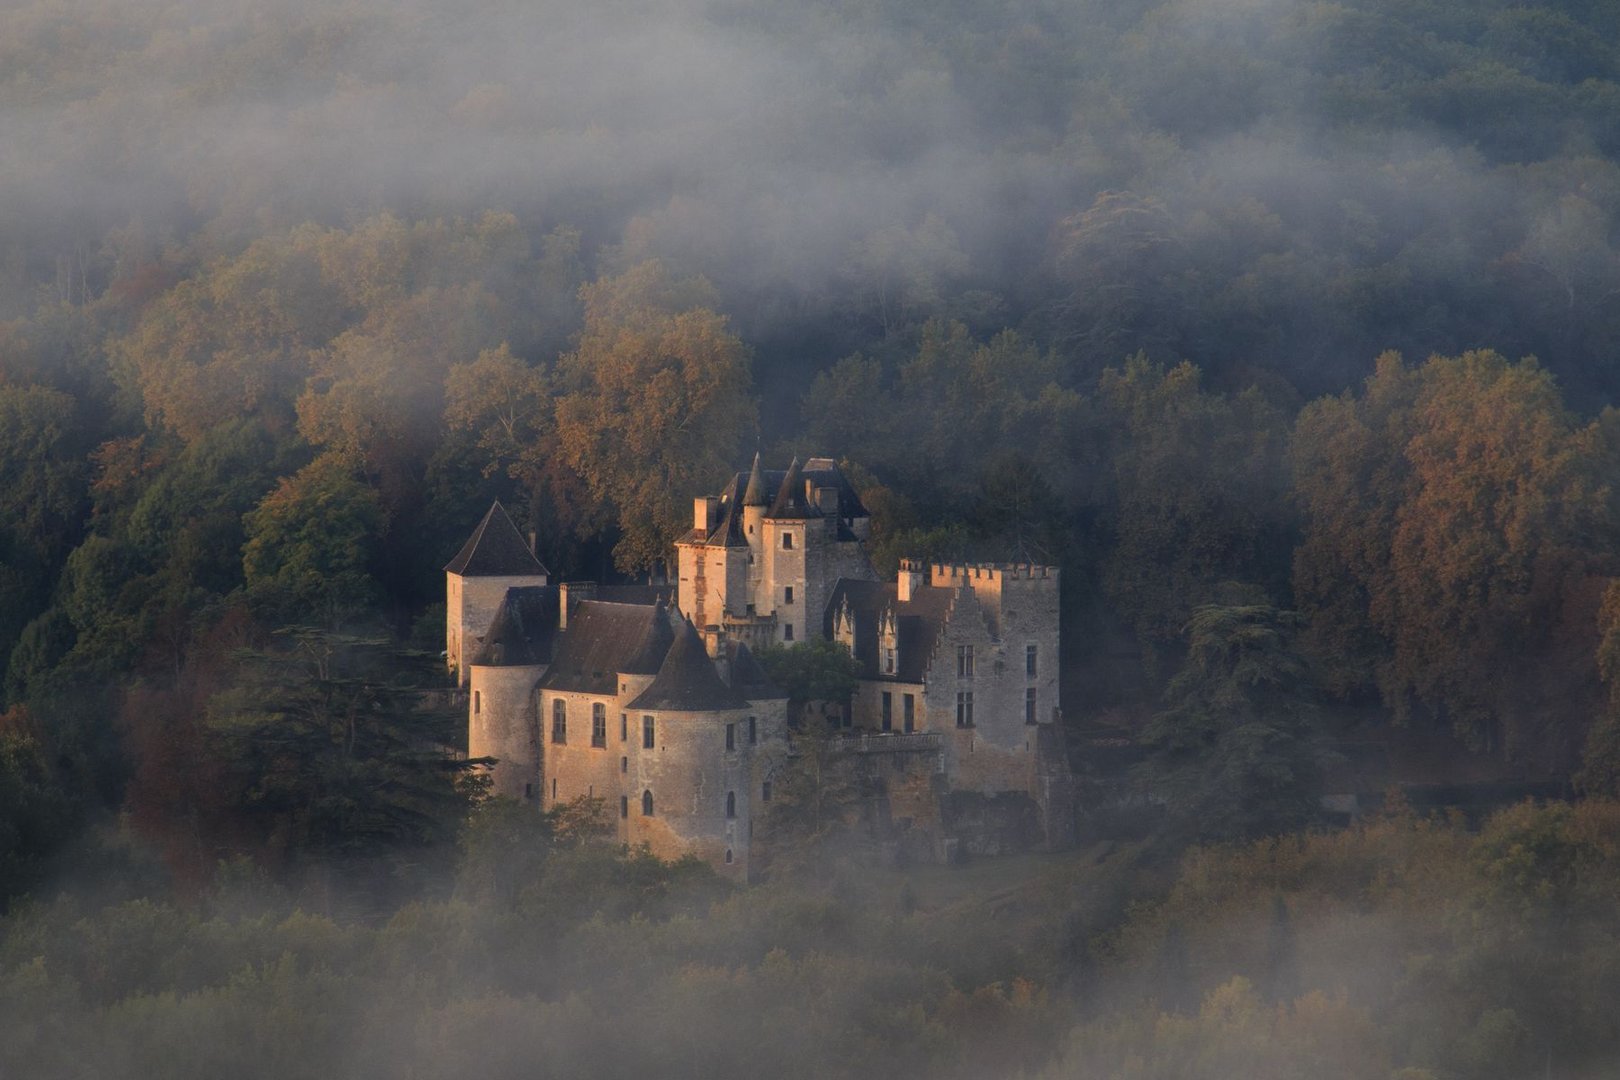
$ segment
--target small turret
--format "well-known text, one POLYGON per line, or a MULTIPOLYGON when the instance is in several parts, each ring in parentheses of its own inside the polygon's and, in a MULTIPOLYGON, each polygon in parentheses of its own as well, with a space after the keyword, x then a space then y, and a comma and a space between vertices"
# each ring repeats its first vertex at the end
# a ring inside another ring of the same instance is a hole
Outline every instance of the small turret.
POLYGON ((756 452, 741 503, 746 507, 768 507, 770 503, 770 498, 766 492, 766 485, 762 471, 760 454, 756 452))

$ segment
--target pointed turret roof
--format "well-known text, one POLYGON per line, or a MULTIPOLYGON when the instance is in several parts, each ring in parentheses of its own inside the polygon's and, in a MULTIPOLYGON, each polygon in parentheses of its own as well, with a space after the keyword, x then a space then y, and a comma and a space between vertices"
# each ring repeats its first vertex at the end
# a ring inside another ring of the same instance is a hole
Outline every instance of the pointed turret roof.
POLYGON ((766 484, 762 471, 760 454, 756 451, 742 501, 742 506, 769 506, 771 501, 766 490, 766 484))
POLYGON ((544 666, 549 660, 549 635, 544 633, 545 628, 528 626, 524 615, 523 590, 515 588, 509 590, 471 662, 473 666, 499 667, 544 666))
POLYGON ((800 463, 795 456, 790 466, 767 516, 776 519, 795 519, 819 516, 819 510, 811 506, 806 496, 800 463))
POLYGON ((690 622, 683 620, 675 632, 675 639, 654 680, 628 707, 637 710, 665 710, 693 712, 745 709, 749 703, 721 679, 697 632, 690 622))
POLYGON ((548 572, 531 550, 501 503, 497 499, 456 556, 445 568, 445 572, 462 576, 547 576, 548 572))

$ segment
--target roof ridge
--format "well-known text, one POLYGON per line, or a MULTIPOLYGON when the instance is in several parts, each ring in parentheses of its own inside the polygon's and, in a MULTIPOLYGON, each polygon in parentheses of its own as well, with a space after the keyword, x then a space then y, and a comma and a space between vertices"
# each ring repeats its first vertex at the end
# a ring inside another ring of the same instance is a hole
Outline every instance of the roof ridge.
POLYGON ((549 572, 533 552, 504 507, 497 498, 492 504, 472 534, 453 559, 444 568, 445 572, 461 576, 549 576, 549 572))

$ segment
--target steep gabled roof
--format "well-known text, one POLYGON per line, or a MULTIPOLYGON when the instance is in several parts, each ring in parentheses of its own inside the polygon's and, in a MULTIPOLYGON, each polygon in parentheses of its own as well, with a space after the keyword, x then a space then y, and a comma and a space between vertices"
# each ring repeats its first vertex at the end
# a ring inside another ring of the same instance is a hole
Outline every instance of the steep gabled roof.
POLYGON ((500 502, 496 501, 456 556, 445 567, 445 572, 462 576, 532 576, 547 575, 548 571, 538 560, 500 502))
POLYGON ((848 603, 855 622, 855 658, 861 669, 861 677, 915 683, 923 682, 936 643, 949 617, 955 594, 954 589, 924 586, 915 589, 909 602, 898 601, 896 583, 840 579, 834 588, 824 613, 824 634, 830 638, 834 636, 834 625, 840 604, 848 603), (897 637, 897 671, 892 675, 881 672, 878 640, 880 623, 885 610, 891 608, 895 611, 897 637))
POLYGON ((623 662, 619 670, 622 674, 639 675, 654 675, 658 672, 674 641, 675 635, 674 625, 662 600, 655 605, 655 615, 647 623, 641 639, 633 653, 623 662))
POLYGON ((844 519, 868 517, 869 513, 853 487, 832 458, 810 458, 805 462, 802 472, 803 477, 819 487, 837 487, 839 492, 839 516, 844 519))
POLYGON ((549 663, 556 622, 556 590, 548 587, 515 587, 508 589, 501 605, 471 662, 473 666, 511 667, 516 666, 541 666, 549 663))
POLYGON ((625 604, 586 600, 580 602, 569 615, 567 628, 559 633, 551 665, 540 684, 541 689, 607 695, 617 693, 617 676, 628 664, 639 663, 638 652, 647 640, 654 620, 668 621, 667 613, 653 605, 625 604))
POLYGON ((798 519, 822 516, 820 510, 810 503, 806 495, 800 463, 795 456, 786 473, 776 496, 766 516, 773 519, 798 519))
POLYGON ((683 620, 675 632, 675 639, 654 680, 628 707, 637 710, 665 710, 685 712, 719 711, 748 708, 748 701, 723 681, 695 629, 690 623, 683 620))
POLYGON ((744 484, 743 474, 736 474, 719 498, 720 512, 716 526, 707 532, 696 527, 684 536, 680 542, 713 547, 747 547, 747 542, 743 534, 741 495, 744 484))

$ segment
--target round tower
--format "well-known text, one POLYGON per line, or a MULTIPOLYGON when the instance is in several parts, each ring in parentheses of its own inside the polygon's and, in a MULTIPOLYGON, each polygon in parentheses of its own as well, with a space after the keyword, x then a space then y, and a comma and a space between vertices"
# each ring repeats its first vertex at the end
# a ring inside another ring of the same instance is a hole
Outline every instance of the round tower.
POLYGON ((469 664, 469 758, 493 758, 491 794, 532 802, 538 798, 540 777, 539 736, 535 689, 546 668, 547 659, 535 636, 526 633, 521 608, 515 596, 509 594, 498 610, 488 633, 469 664))
POLYGON ((762 553, 764 520, 772 500, 762 471, 760 455, 756 453, 741 501, 744 537, 752 554, 748 577, 750 590, 757 588, 763 569, 762 553))
POLYGON ((654 679, 628 706, 642 726, 629 760, 627 841, 633 845, 646 843, 654 853, 667 858, 692 853, 726 874, 745 879, 749 871, 753 787, 746 733, 750 703, 721 679, 694 627, 683 619, 654 679))

